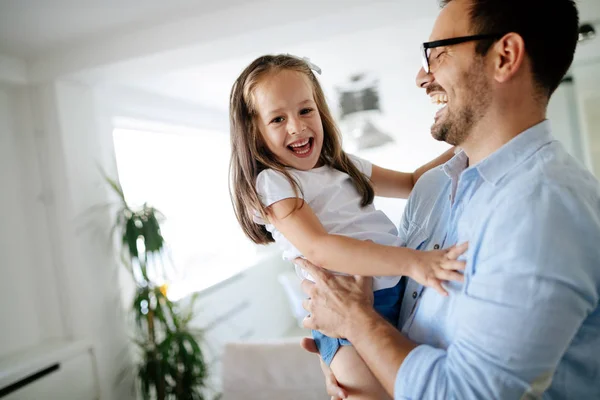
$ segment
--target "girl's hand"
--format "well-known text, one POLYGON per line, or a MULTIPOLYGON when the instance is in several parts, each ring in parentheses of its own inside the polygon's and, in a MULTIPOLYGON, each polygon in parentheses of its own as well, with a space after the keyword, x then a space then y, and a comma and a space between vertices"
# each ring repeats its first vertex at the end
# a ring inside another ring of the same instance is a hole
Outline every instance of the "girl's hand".
POLYGON ((420 261, 415 266, 409 276, 419 283, 425 286, 431 287, 444 296, 448 296, 447 292, 443 287, 441 282, 450 280, 462 282, 464 279, 464 275, 456 271, 463 271, 467 262, 456 259, 468 249, 468 242, 462 244, 453 246, 449 249, 428 251, 420 252, 419 257, 420 261))

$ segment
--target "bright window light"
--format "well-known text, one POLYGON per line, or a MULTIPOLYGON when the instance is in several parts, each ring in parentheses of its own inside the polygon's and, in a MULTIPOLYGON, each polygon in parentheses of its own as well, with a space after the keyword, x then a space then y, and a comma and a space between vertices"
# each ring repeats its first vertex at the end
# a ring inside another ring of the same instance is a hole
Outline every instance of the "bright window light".
POLYGON ((236 220, 229 197, 228 182, 228 172, 230 153, 229 137, 227 133, 147 124, 140 129, 120 128, 113 131, 116 158, 120 181, 127 200, 133 206, 139 206, 146 202, 160 211, 167 217, 161 230, 170 249, 173 263, 178 272, 170 283, 169 297, 179 299, 190 293, 204 289, 224 280, 253 264, 257 258, 256 247, 244 235, 236 220))

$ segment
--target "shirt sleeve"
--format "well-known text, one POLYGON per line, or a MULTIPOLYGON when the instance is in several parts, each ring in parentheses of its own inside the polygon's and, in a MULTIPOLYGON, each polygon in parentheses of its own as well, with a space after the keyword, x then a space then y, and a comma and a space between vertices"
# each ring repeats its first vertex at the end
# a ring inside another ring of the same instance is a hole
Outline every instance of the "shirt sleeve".
POLYGON ((361 158, 354 155, 348 154, 348 156, 350 159, 359 170, 359 171, 365 175, 370 178, 372 174, 372 163, 366 160, 361 158))
POLYGON ((574 195, 561 193, 559 188, 537 188, 536 192, 496 204, 488 217, 481 221, 481 236, 471 239, 464 291, 457 300, 455 321, 459 326, 447 350, 421 345, 411 351, 398 371, 395 384, 395 399, 503 399, 540 398, 550 385, 555 371, 566 350, 586 318, 597 306, 599 299, 599 278, 597 270, 597 242, 600 238, 597 223, 588 206, 574 195))
POLYGON ((411 222, 414 217, 414 209, 413 205, 415 200, 414 196, 410 196, 406 204, 402 214, 401 220, 398 227, 398 236, 401 241, 401 246, 407 246, 408 242, 409 234, 411 226, 411 222))
POLYGON ((267 207, 279 201, 289 198, 294 198, 298 197, 302 198, 302 194, 299 189, 297 194, 296 194, 293 187, 286 177, 281 173, 272 169, 268 169, 263 171, 258 175, 256 185, 257 192, 263 205, 267 207))

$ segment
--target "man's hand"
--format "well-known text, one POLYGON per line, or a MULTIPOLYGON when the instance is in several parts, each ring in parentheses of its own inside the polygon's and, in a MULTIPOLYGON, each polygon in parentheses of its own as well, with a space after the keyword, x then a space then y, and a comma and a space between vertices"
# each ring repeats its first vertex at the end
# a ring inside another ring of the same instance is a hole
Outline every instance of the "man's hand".
POLYGON ((334 275, 318 267, 303 259, 296 259, 295 263, 308 272, 315 279, 314 283, 307 280, 302 281, 302 289, 309 297, 303 301, 303 306, 310 314, 304 319, 303 324, 305 328, 317 330, 330 337, 348 338, 352 330, 353 317, 358 309, 372 310, 373 299, 372 288, 372 278, 367 277, 334 275))
MULTIPOLYGON (((331 337, 344 337, 350 341, 367 366, 389 395, 393 395, 396 376, 402 363, 407 356, 417 345, 404 337, 398 330, 373 309, 372 279, 353 276, 334 275, 306 261, 298 259, 294 261, 312 276, 315 282, 303 280, 302 287, 309 297, 302 305, 311 314, 303 320, 304 327, 317 330, 331 337)), ((329 394, 340 398, 338 390, 342 389, 328 367, 321 365, 325 375, 329 394)), ((302 346, 312 351, 314 346, 305 340, 302 346)))
MULTIPOLYGON (((339 384, 332 371, 320 358, 320 363, 322 371, 325 377, 327 393, 331 396, 331 400, 341 400, 347 398, 347 392, 339 384)), ((318 356, 318 349, 315 342, 312 338, 303 338, 301 342, 301 346, 306 350, 312 353, 316 353, 318 356)))

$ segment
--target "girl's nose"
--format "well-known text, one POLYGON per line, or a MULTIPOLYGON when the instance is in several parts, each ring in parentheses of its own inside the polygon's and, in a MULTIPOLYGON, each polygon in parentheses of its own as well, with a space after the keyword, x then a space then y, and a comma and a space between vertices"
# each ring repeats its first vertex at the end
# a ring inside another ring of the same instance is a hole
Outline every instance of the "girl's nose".
POLYGON ((288 125, 288 134, 290 135, 294 135, 299 133, 303 131, 305 128, 301 122, 302 121, 300 121, 296 119, 290 119, 288 125))

